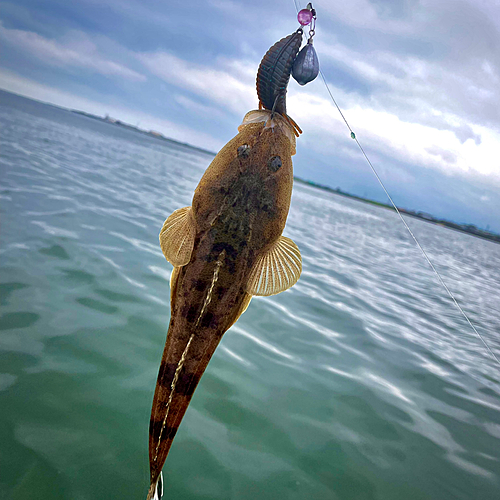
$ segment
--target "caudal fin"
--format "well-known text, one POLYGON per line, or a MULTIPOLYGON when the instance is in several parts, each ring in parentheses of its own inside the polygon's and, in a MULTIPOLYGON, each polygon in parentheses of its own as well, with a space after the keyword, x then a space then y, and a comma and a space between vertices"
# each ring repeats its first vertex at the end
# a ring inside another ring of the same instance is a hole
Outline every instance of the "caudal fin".
POLYGON ((146 500, 161 500, 163 496, 163 478, 162 473, 161 471, 158 480, 155 485, 153 482, 150 486, 146 500))

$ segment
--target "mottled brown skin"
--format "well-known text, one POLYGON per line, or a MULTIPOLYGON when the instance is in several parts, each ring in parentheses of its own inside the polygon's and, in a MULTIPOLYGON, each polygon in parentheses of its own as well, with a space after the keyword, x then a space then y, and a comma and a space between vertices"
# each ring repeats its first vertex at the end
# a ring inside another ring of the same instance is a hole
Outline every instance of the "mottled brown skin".
POLYGON ((195 191, 192 205, 196 228, 194 247, 189 264, 176 269, 177 276, 171 284, 171 318, 157 382, 151 415, 149 447, 151 482, 150 497, 155 486, 173 440, 196 387, 212 355, 226 330, 236 321, 249 299, 245 287, 256 259, 276 242, 284 229, 289 208, 293 181, 290 140, 277 128, 265 128, 265 122, 247 124, 217 155, 206 171, 195 191), (163 433, 162 428, 175 372, 191 336, 191 342, 178 376, 163 433))

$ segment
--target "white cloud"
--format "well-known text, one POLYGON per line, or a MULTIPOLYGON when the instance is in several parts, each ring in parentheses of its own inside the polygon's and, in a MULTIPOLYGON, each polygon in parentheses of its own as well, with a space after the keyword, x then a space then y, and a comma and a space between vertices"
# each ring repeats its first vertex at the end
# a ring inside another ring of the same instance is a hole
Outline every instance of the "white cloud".
MULTIPOLYGON (((348 46, 340 44, 327 32, 318 32, 317 47, 323 69, 328 76, 333 66, 342 68, 356 81, 370 89, 368 95, 357 91, 356 86, 348 91, 341 90, 340 85, 331 87, 348 120, 362 143, 377 160, 386 157, 422 168, 430 168, 449 175, 480 177, 486 182, 500 183, 500 165, 497 160, 497 152, 500 141, 500 129, 481 119, 484 110, 493 109, 499 81, 497 67, 487 54, 482 59, 466 61, 470 68, 462 71, 449 62, 416 55, 410 51, 392 51, 389 46, 381 44, 367 50, 359 44, 348 46)), ((213 117, 215 121, 226 121, 236 114, 238 120, 250 109, 257 107, 255 75, 259 60, 251 61, 218 57, 207 63, 193 63, 167 50, 133 53, 119 47, 113 47, 140 61, 145 69, 165 82, 166 92, 193 117, 213 117)), ((288 100, 288 111, 305 131, 300 141, 315 153, 327 158, 333 154, 348 159, 359 158, 359 152, 319 79, 303 89, 291 83, 288 100)), ((144 81, 145 76, 101 55, 105 42, 81 33, 69 32, 57 42, 27 31, 5 29, 0 24, 0 37, 53 65, 86 67, 100 73, 144 81)), ((422 41, 428 40, 430 29, 422 17, 422 6, 407 10, 408 6, 376 5, 366 0, 355 0, 342 10, 332 9, 331 14, 349 25, 374 30, 406 40, 423 27, 422 41), (407 12, 389 11, 401 8, 407 12)), ((173 138, 212 149, 220 148, 222 141, 167 120, 149 115, 143 122, 173 138)), ((117 112, 99 103, 99 114, 117 112)), ((440 19, 447 10, 442 6, 433 14, 440 19)), ((127 121, 125 109, 120 107, 118 118, 127 121)), ((137 122, 139 113, 135 112, 128 121, 137 122)), ((86 105, 72 106, 90 110, 86 105)), ((217 6, 228 4, 214 0, 217 6)), ((329 6, 323 6, 326 16, 329 6)))
POLYGON ((473 72, 461 74, 454 69, 443 67, 437 63, 406 54, 402 55, 380 50, 372 51, 368 55, 341 45, 320 44, 323 63, 341 65, 346 71, 364 84, 373 88, 368 98, 354 91, 348 97, 351 102, 355 99, 358 103, 364 101, 369 105, 395 112, 403 120, 417 122, 437 122, 438 117, 442 128, 446 128, 455 132, 462 141, 471 136, 468 124, 475 121, 482 122, 481 111, 495 102, 496 77, 487 61, 481 63, 483 75, 473 72))
POLYGON ((220 120, 225 118, 223 111, 220 107, 214 106, 207 106, 199 103, 192 99, 180 94, 173 95, 173 97, 176 102, 182 106, 187 110, 191 112, 196 113, 196 115, 206 117, 204 118, 218 119, 220 120))
MULTIPOLYGON (((350 66, 365 81, 385 83, 388 88, 387 93, 399 96, 391 106, 383 106, 388 99, 383 92, 367 98, 354 93, 348 93, 332 85, 331 89, 342 105, 344 113, 363 145, 370 149, 372 155, 382 155, 423 168, 432 168, 448 175, 483 175, 496 184, 500 184, 500 166, 494 153, 500 143, 500 134, 490 128, 474 124, 451 112, 434 106, 434 102, 447 96, 429 97, 433 84, 429 80, 433 70, 428 62, 409 56, 402 57, 379 51, 371 60, 342 46, 326 47, 325 54, 350 66), (406 108, 401 104, 406 98, 414 107, 406 108)), ((242 114, 256 106, 255 75, 256 64, 237 60, 221 59, 212 62, 210 66, 194 64, 165 52, 141 54, 137 56, 150 71, 167 82, 209 100, 214 106, 202 105, 186 97, 176 97, 177 101, 194 111, 208 113, 212 109, 227 109, 242 114)), ((329 98, 322 98, 292 84, 289 91, 288 111, 304 130, 308 147, 323 155, 331 151, 346 157, 359 157, 359 152, 355 150, 346 128, 329 98)), ((314 84, 315 91, 325 94, 319 78, 314 84)), ((443 78, 453 78, 443 70, 443 78)))
MULTIPOLYGON (((190 63, 167 52, 137 54, 137 58, 143 63, 150 72, 167 82, 184 90, 189 90, 197 95, 215 102, 220 106, 242 115, 257 106, 257 99, 255 89, 255 83, 251 84, 247 75, 243 76, 244 63, 235 61, 223 62, 219 61, 220 69, 203 65, 190 63), (228 66, 239 71, 230 71, 223 66, 228 66), (240 74, 235 77, 235 72, 240 74)), ((253 83, 256 77, 253 75, 253 83)))
MULTIPOLYGON (((393 113, 370 107, 366 103, 356 104, 341 90, 331 86, 331 90, 339 102, 346 102, 343 112, 358 138, 370 155, 379 153, 392 158, 424 168, 432 168, 448 175, 479 175, 500 186, 500 164, 498 158, 498 146, 500 142, 500 134, 493 130, 476 125, 470 125, 473 133, 482 137, 482 141, 478 143, 471 139, 463 142, 451 131, 416 122, 405 121, 393 113)), ((304 130, 308 146, 324 156, 332 152, 339 153, 343 147, 343 154, 347 156, 360 155, 352 148, 353 142, 349 137, 349 133, 337 110, 329 99, 310 94, 302 90, 298 92, 291 92, 288 101, 288 111, 304 130)))
POLYGON ((0 38, 5 43, 24 51, 46 63, 57 66, 70 66, 84 68, 106 76, 116 76, 135 81, 147 81, 145 76, 119 63, 105 58, 100 55, 95 44, 85 35, 78 32, 74 38, 66 37, 63 43, 42 36, 33 32, 6 28, 0 24, 0 38))
POLYGON ((388 9, 389 5, 384 9, 383 4, 376 4, 367 0, 352 0, 348 2, 343 2, 341 9, 336 2, 326 2, 321 7, 322 14, 327 15, 335 19, 339 19, 351 26, 363 29, 379 30, 385 33, 400 33, 409 34, 412 30, 412 23, 395 17, 391 17, 388 9))

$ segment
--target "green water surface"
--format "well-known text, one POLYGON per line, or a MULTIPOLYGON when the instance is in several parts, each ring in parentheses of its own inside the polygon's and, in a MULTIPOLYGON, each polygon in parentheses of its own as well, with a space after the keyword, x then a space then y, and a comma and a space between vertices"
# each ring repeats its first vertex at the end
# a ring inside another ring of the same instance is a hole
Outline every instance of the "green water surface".
MULTIPOLYGON (((489 500, 499 499, 500 371, 452 305, 394 214, 386 210, 296 184, 286 234, 297 242, 303 256, 303 276, 294 288, 275 297, 254 299, 248 310, 223 339, 203 377, 176 438, 164 470, 166 499, 200 499, 489 500)), ((171 269, 158 246, 158 233, 164 219, 176 208, 189 205, 194 187, 211 159, 210 155, 0 92, 0 308, 0 499, 57 500, 144 499, 148 485, 148 427, 152 398, 169 318, 169 279, 171 269)), ((498 356, 500 327, 500 246, 413 219, 410 224, 447 282, 498 356)))

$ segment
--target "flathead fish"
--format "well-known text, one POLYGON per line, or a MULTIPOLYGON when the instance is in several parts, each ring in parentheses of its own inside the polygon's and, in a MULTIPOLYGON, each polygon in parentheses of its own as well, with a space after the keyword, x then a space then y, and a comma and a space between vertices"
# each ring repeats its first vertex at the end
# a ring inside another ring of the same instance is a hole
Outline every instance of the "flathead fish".
POLYGON ((295 152, 294 128, 286 118, 267 110, 256 110, 247 114, 236 136, 224 146, 207 169, 195 191, 191 206, 177 210, 166 220, 160 234, 161 247, 166 258, 174 267, 171 279, 171 318, 155 391, 149 431, 150 487, 148 499, 154 498, 160 474, 173 440, 200 378, 223 335, 247 308, 253 295, 272 295, 288 289, 298 280, 301 272, 301 256, 298 248, 292 240, 282 235, 289 209, 293 183, 292 156, 295 152))
POLYGON ((299 31, 277 42, 263 58, 256 78, 260 109, 248 112, 238 130, 238 134, 223 147, 206 170, 195 191, 191 206, 176 210, 165 222, 160 234, 160 244, 165 257, 174 267, 171 278, 171 318, 155 391, 151 415, 149 437, 150 483, 147 499, 160 498, 162 488, 161 471, 177 431, 199 381, 223 335, 245 311, 254 295, 268 296, 279 293, 294 285, 299 278, 302 268, 300 251, 292 239, 282 236, 290 205, 293 181, 292 159, 300 129, 286 113, 285 96, 291 69, 300 47, 303 32, 299 31))

